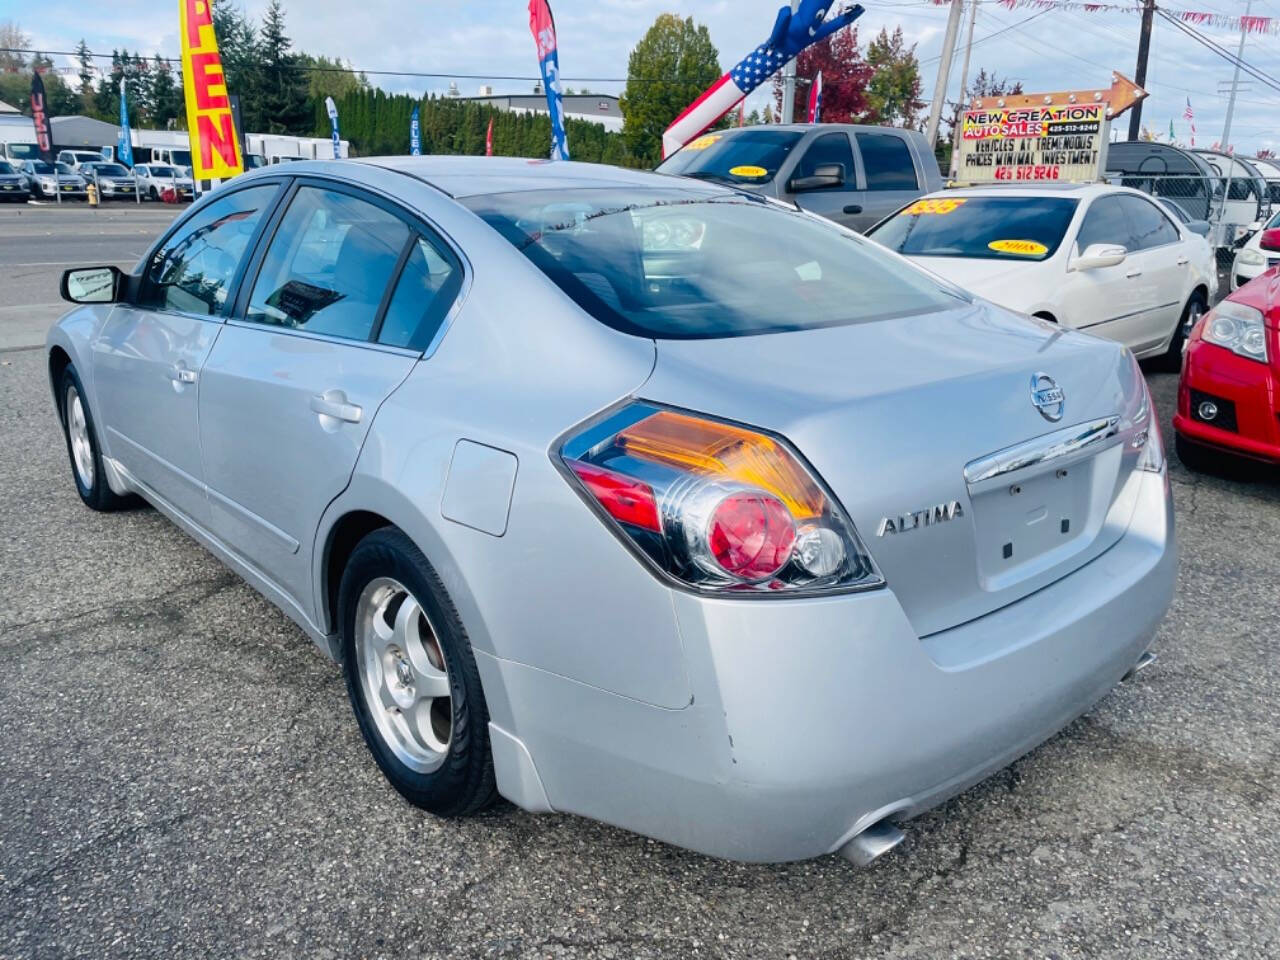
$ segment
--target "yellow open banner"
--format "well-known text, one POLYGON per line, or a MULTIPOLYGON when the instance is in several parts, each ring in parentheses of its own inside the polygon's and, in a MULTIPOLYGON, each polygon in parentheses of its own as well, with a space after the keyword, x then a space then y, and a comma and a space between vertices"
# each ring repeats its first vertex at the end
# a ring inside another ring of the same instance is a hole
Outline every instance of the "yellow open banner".
POLYGON ((231 178, 243 172, 243 161, 231 111, 224 74, 211 17, 211 0, 179 0, 183 82, 194 177, 198 180, 231 178))

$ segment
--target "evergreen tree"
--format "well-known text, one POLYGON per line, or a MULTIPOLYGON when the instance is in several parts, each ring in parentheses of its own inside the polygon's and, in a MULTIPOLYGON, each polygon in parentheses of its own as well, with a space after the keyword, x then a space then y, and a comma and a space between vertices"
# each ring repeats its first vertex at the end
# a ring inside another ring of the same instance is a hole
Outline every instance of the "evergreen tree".
MULTIPOLYGON (((693 19, 662 13, 630 54, 627 85, 620 102, 624 123, 622 135, 629 153, 626 162, 639 167, 653 167, 661 158, 661 140, 663 132, 677 116, 723 73, 706 27, 694 23, 693 19)), ((579 156, 571 136, 569 143, 575 159, 579 156)))
POLYGON ((151 65, 152 81, 151 91, 152 101, 151 123, 158 129, 167 129, 172 121, 176 121, 185 113, 185 105, 182 101, 181 77, 174 78, 176 71, 156 53, 151 65))
POLYGON ((80 111, 86 115, 93 116, 94 76, 91 53, 83 37, 79 42, 76 49, 76 57, 78 65, 79 94, 81 102, 80 111))
POLYGON ((271 0, 262 25, 259 49, 262 78, 262 86, 259 94, 266 132, 281 134, 304 134, 311 130, 313 112, 307 101, 307 81, 298 59, 291 49, 291 42, 285 31, 285 19, 280 0, 271 0))

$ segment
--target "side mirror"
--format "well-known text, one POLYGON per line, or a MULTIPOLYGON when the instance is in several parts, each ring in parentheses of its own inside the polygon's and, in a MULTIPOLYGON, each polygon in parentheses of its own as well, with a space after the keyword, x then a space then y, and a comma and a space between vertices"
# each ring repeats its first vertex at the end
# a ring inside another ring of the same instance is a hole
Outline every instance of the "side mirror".
POLYGON ((1280 252, 1280 228, 1271 228, 1263 231, 1259 240, 1259 245, 1261 249, 1273 252, 1280 252))
POLYGON ((797 193, 842 186, 845 181, 843 165, 839 164, 827 164, 817 166, 812 176, 792 178, 787 186, 789 192, 797 193))
POLYGON ((77 304, 95 304, 114 303, 119 300, 123 284, 124 275, 116 266, 101 266, 103 267, 75 268, 64 271, 60 285, 60 294, 64 299, 77 304))
POLYGON ((1085 249, 1083 253, 1071 262, 1071 267, 1076 270, 1084 271, 1109 267, 1121 264, 1126 259, 1127 253, 1125 246, 1108 244, 1093 244, 1085 249))

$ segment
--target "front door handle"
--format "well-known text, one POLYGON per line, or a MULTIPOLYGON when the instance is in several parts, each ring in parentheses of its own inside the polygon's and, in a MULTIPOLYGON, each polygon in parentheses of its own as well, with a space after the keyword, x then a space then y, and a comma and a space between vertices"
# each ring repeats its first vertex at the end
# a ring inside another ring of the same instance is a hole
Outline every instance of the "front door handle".
POLYGON ((854 215, 861 214, 863 210, 862 204, 850 204, 843 207, 843 213, 849 215, 854 215))
POLYGON ((330 390, 322 394, 313 396, 310 401, 310 409, 319 415, 350 423, 358 423, 362 416, 362 408, 358 405, 347 402, 346 394, 340 390, 330 390))
POLYGON ((1127 273, 1126 277, 1130 279, 1136 278, 1142 276, 1142 270, 1138 269, 1139 270, 1133 270, 1127 273))
POLYGON ((169 378, 176 384, 194 384, 197 379, 197 375, 196 371, 189 368, 183 363, 171 365, 169 373, 169 378))
POLYGON ((1176 262, 1177 266, 1181 267, 1189 265, 1189 258, 1185 257, 1180 257, 1176 262))

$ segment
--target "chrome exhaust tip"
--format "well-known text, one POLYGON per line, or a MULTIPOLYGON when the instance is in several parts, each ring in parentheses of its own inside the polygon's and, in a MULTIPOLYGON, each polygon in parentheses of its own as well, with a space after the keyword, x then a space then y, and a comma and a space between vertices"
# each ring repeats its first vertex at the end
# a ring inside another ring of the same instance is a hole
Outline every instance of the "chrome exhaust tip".
POLYGON ((1155 663, 1159 656, 1153 652, 1149 650, 1143 653, 1132 667, 1126 672, 1122 678, 1122 683, 1131 680, 1141 671, 1155 663))
POLYGON ((886 819, 873 824, 844 844, 838 851, 839 855, 858 867, 867 867, 881 856, 898 846, 905 838, 904 833, 886 819))

